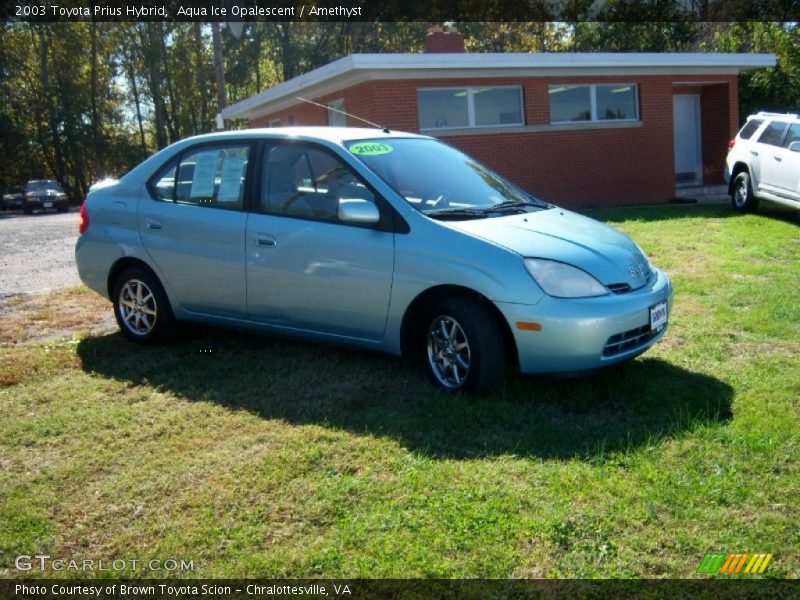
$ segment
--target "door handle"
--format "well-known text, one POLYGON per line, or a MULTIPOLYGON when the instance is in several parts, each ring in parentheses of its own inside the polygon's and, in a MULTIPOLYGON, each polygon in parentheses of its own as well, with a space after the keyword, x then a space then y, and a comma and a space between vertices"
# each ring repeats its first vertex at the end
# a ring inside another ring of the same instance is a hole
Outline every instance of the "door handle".
POLYGON ((266 234, 257 234, 255 237, 255 241, 257 245, 261 246, 270 247, 276 247, 277 243, 274 237, 266 234))
POLYGON ((161 230, 162 226, 161 222, 149 218, 145 218, 145 222, 147 229, 154 230, 161 230))
POLYGON ((782 161, 782 157, 775 155, 774 158, 776 161, 780 162, 782 161))
POLYGON ((750 150, 751 155, 756 156, 757 156, 760 154, 756 151, 752 150, 750 150))

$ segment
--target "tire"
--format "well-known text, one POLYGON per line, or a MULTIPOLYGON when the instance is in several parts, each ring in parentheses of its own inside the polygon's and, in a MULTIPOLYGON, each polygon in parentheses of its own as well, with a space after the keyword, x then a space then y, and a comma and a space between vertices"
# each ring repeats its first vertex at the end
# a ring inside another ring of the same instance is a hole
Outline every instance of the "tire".
POLYGON ((758 200, 754 195, 750 179, 750 174, 746 171, 741 171, 734 179, 731 194, 731 201, 733 209, 741 213, 754 212, 758 205, 758 200))
POLYGON ((421 346, 422 353, 427 372, 432 381, 442 389, 449 392, 464 390, 480 395, 490 393, 498 387, 502 381, 505 365, 505 348, 502 334, 494 314, 478 300, 468 297, 454 297, 440 300, 426 313, 421 346))
POLYGON ((166 295, 159 281, 150 271, 140 268, 131 268, 122 272, 115 282, 112 298, 116 320, 123 334, 129 339, 138 343, 153 343, 167 340, 174 332, 174 318, 166 295))

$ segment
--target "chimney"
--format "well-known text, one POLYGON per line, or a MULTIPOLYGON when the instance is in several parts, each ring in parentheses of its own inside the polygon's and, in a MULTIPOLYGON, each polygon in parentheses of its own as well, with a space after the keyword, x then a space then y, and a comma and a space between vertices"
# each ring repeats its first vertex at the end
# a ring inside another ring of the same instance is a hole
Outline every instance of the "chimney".
POLYGON ((465 53, 464 36, 454 26, 448 26, 445 30, 440 27, 434 27, 428 31, 425 41, 426 53, 465 53))

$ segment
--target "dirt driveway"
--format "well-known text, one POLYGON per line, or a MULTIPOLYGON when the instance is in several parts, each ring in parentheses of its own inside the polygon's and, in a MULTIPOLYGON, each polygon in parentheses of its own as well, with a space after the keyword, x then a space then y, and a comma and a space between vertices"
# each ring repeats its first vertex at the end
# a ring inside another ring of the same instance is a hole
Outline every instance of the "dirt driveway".
POLYGON ((80 285, 74 258, 74 248, 78 233, 78 212, 74 208, 68 213, 38 213, 26 216, 19 212, 0 212, 0 299, 21 294, 27 294, 80 285))

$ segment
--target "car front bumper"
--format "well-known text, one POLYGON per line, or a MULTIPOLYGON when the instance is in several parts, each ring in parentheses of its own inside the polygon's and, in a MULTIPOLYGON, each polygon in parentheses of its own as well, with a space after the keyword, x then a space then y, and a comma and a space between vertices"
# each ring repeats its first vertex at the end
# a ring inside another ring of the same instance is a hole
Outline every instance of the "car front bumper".
POLYGON ((521 373, 559 373, 593 370, 631 359, 645 351, 664 336, 669 322, 656 331, 650 331, 650 308, 662 302, 667 301, 668 316, 672 313, 673 291, 668 275, 656 269, 647 285, 633 292, 592 298, 562 299, 547 296, 534 306, 499 302, 495 303, 507 320, 515 338, 521 373), (536 323, 540 328, 531 327, 520 329, 517 323, 536 323))
POLYGON ((66 199, 44 198, 34 198, 30 199, 26 199, 23 204, 23 208, 28 208, 33 210, 54 209, 60 207, 64 207, 68 204, 66 199))

